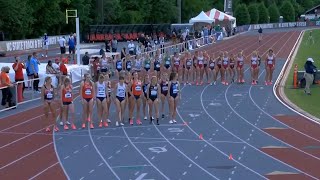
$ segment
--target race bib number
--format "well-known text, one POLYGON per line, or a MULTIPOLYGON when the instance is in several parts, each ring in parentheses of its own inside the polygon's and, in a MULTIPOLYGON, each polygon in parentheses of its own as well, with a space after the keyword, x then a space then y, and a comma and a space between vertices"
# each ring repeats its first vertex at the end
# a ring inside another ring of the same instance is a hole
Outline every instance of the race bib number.
POLYGON ((229 63, 226 61, 224 61, 223 64, 226 65, 229 63))
POLYGON ((124 97, 125 95, 125 91, 123 89, 119 89, 118 92, 119 97, 124 97))
POLYGON ((120 64, 118 64, 117 67, 117 69, 122 69, 122 65, 120 64))
POLYGON ((273 61, 269 60, 268 63, 269 65, 273 64, 273 61))
POLYGON ((255 65, 258 63, 256 61, 252 61, 252 64, 255 65))
POLYGON ((68 92, 65 94, 65 98, 71 98, 72 96, 70 92, 68 92))
POLYGON ((168 91, 168 87, 167 86, 163 86, 162 89, 164 91, 168 91))
POLYGON ((92 90, 88 89, 86 90, 85 91, 86 96, 87 95, 91 95, 91 91, 92 90))
POLYGON ((160 68, 160 64, 156 64, 156 67, 159 68, 160 68))
POLYGON ((176 94, 180 91, 176 88, 173 89, 173 94, 176 94))
POLYGON ((150 68, 150 64, 146 64, 145 66, 146 68, 150 68))
POLYGON ((165 65, 166 63, 166 65, 170 65, 170 61, 166 61, 165 65))
POLYGON ((202 65, 203 63, 203 61, 199 61, 199 64, 202 65))
POLYGON ((209 63, 211 64, 208 66, 213 67, 216 65, 214 63, 209 63))
POLYGON ((127 69, 131 68, 131 65, 127 65, 127 69))
POLYGON ((239 65, 243 65, 243 62, 241 61, 240 60, 239 65))
POLYGON ((187 65, 190 66, 191 66, 191 62, 187 62, 187 65))
POLYGON ((48 93, 47 93, 46 97, 49 99, 53 98, 53 94, 50 92, 48 93))
POLYGON ((177 61, 176 60, 175 65, 179 65, 179 62, 177 61))
POLYGON ((155 90, 151 90, 151 95, 153 96, 157 95, 157 91, 155 90))
POLYGON ((141 86, 136 86, 135 89, 137 91, 141 91, 141 86))

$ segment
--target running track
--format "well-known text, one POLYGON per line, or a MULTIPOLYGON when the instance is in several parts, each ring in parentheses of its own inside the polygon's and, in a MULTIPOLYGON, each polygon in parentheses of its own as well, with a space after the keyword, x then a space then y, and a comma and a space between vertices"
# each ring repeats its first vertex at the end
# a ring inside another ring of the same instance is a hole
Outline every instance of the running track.
MULTIPOLYGON (((47 125, 44 120, 41 107, 30 110, 4 118, 0 120, 0 147, 1 151, 0 172, 1 179, 145 179, 291 179, 320 179, 320 173, 318 169, 320 163, 320 135, 319 126, 305 119, 291 111, 278 102, 272 91, 272 86, 257 85, 253 87, 247 83, 243 85, 234 84, 227 86, 219 84, 215 86, 191 86, 183 87, 182 94, 182 100, 178 109, 178 125, 169 125, 166 117, 159 127, 146 122, 141 126, 126 126, 122 128, 116 128, 113 123, 109 128, 89 130, 63 131, 53 134, 42 133, 47 125), (228 158, 231 153, 233 157, 232 161, 228 158), (201 133, 204 139, 198 139, 201 133)), ((253 50, 257 50, 263 55, 271 46, 280 59, 277 63, 274 82, 299 35, 300 31, 290 31, 265 34, 262 45, 257 44, 257 37, 252 35, 243 35, 206 48, 210 52, 215 52, 221 50, 227 50, 235 53, 242 49, 245 55, 249 55, 253 50)), ((81 105, 76 98, 77 120, 81 119, 81 105)), ((264 82, 264 72, 262 68, 259 78, 259 82, 264 82)), ((114 105, 111 108, 112 120, 115 116, 114 105)), ((245 75, 249 83, 249 69, 245 75)))

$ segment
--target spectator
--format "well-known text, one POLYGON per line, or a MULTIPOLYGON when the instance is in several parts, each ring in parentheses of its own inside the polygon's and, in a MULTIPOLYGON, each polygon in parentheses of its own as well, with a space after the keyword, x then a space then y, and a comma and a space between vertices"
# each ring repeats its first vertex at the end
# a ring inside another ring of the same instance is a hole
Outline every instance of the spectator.
MULTIPOLYGON (((47 57, 48 53, 49 40, 47 34, 48 33, 45 33, 43 39, 43 48, 45 51, 45 55, 46 53, 45 57, 47 57)), ((42 57, 44 57, 44 54, 42 54, 42 57)))
POLYGON ((51 60, 49 60, 47 65, 46 68, 46 74, 58 74, 59 73, 53 66, 53 64, 51 60))
POLYGON ((311 58, 308 58, 304 66, 306 73, 305 71, 304 77, 306 81, 306 85, 304 91, 306 93, 309 95, 311 95, 310 87, 311 83, 312 85, 314 80, 314 75, 315 75, 317 71, 317 67, 313 64, 314 62, 315 61, 311 58))
POLYGON ((122 60, 125 56, 126 57, 127 52, 126 54, 126 48, 124 46, 121 51, 121 58, 122 60))
POLYGON ((133 40, 131 40, 128 45, 129 54, 131 55, 135 55, 135 43, 134 45, 133 40))
POLYGON ((101 55, 105 54, 104 47, 102 44, 99 54, 101 55))
POLYGON ((117 52, 117 49, 118 43, 115 36, 114 36, 111 43, 112 51, 113 52, 117 52))
POLYGON ((12 66, 12 67, 15 72, 15 81, 20 87, 22 84, 22 95, 23 93, 23 92, 25 88, 24 78, 23 69, 26 69, 25 63, 21 62, 20 57, 15 57, 15 62, 12 66))
POLYGON ((64 81, 67 75, 68 75, 68 71, 66 66, 65 63, 66 63, 65 60, 61 60, 59 67, 60 71, 60 78, 59 80, 60 84, 59 82, 60 86, 64 81))
POLYGON ((10 81, 9 75, 8 74, 10 70, 11 69, 7 66, 5 66, 1 68, 0 81, 0 88, 2 91, 2 98, 1 105, 6 107, 7 108, 13 106, 12 101, 12 93, 10 89, 13 85, 10 81))
POLYGON ((64 36, 59 39, 59 43, 61 54, 61 55, 66 53, 66 49, 65 44, 66 46, 66 40, 64 36))
POLYGON ((55 59, 55 63, 52 64, 52 66, 58 73, 60 70, 59 63, 59 59, 55 59))
POLYGON ((34 75, 33 78, 34 79, 35 79, 33 83, 33 90, 39 93, 40 93, 39 88, 39 67, 40 63, 38 59, 37 58, 38 56, 36 52, 34 52, 32 57, 30 61, 31 66, 30 71, 31 69, 30 73, 34 75))
POLYGON ((75 47, 75 39, 73 35, 70 35, 68 43, 69 47, 69 54, 72 54, 73 55, 73 59, 74 61, 75 47))
POLYGON ((88 52, 85 52, 85 54, 82 59, 83 66, 84 65, 89 65, 89 62, 90 58, 88 52))
POLYGON ((28 58, 26 64, 26 71, 28 79, 28 88, 32 89, 33 85, 33 81, 32 80, 34 76, 35 75, 31 72, 33 72, 31 68, 32 68, 31 61, 32 55, 28 55, 28 58))

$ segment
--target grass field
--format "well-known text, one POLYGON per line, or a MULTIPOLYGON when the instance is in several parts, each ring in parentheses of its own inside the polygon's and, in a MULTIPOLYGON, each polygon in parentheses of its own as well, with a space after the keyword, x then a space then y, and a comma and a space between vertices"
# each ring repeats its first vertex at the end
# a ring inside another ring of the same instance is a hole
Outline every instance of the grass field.
POLYGON ((312 35, 316 44, 312 44, 310 41, 307 45, 306 43, 309 35, 309 31, 305 32, 301 43, 296 56, 288 78, 286 82, 286 86, 284 91, 289 100, 295 104, 305 111, 319 118, 320 118, 320 85, 312 85, 311 90, 312 95, 310 96, 306 95, 302 89, 292 89, 293 83, 293 76, 294 64, 298 64, 298 70, 304 70, 304 65, 306 61, 309 57, 313 58, 318 69, 320 69, 320 30, 312 30, 312 35))

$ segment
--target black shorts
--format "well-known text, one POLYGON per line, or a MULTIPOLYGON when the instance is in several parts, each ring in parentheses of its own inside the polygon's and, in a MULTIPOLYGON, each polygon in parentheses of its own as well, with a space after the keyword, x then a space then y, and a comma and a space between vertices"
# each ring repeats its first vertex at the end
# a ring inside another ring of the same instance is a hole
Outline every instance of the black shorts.
POLYGON ((155 71, 159 72, 160 70, 160 68, 154 68, 155 71))
POLYGON ((165 65, 164 67, 167 69, 171 68, 170 67, 170 65, 165 65))
POLYGON ((73 103, 74 102, 63 102, 63 105, 69 105, 73 103))
POLYGON ((117 96, 115 97, 119 100, 120 104, 124 99, 125 101, 125 97, 121 97, 117 96))
POLYGON ((88 102, 90 102, 92 99, 93 98, 83 98, 88 102))
POLYGON ((135 99, 137 100, 141 97, 139 95, 134 95, 135 99))
POLYGON ((148 72, 150 69, 151 68, 146 68, 144 69, 148 72))
POLYGON ((154 102, 157 98, 158 97, 153 97, 151 96, 148 98, 154 102))
POLYGON ((70 53, 75 54, 75 47, 69 47, 69 54, 72 54, 70 53))
POLYGON ((105 97, 95 97, 99 100, 101 101, 99 102, 102 102, 107 98, 105 97))
POLYGON ((65 54, 66 52, 66 47, 60 47, 61 54, 65 54))
POLYGON ((162 91, 161 94, 165 96, 167 96, 168 92, 169 91, 162 91))
POLYGON ((100 69, 100 72, 108 72, 108 69, 100 69))

